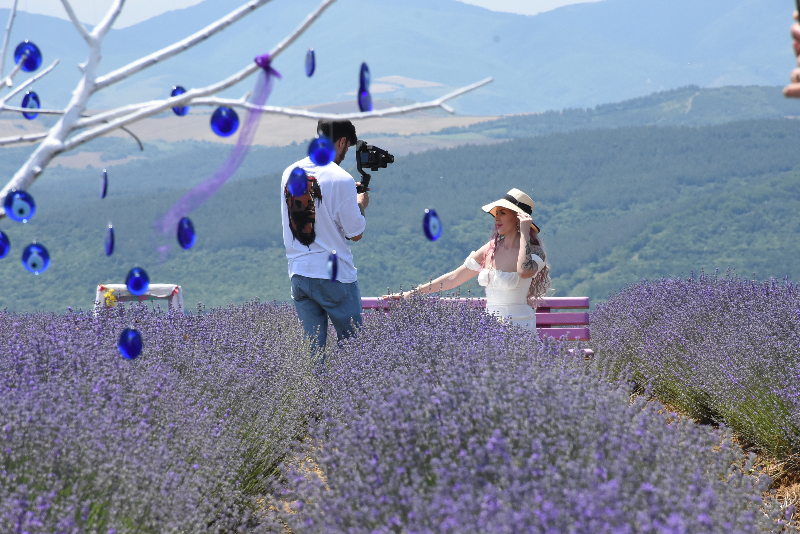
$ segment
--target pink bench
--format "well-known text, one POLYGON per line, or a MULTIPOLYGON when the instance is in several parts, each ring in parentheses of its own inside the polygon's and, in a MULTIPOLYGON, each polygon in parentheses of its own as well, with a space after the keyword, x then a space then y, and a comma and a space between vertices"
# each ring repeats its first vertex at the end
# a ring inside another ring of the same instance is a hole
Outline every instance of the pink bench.
MULTIPOLYGON (((537 330, 541 338, 552 337, 557 339, 565 336, 571 340, 590 341, 589 322, 589 297, 551 297, 545 299, 536 311, 537 330)), ((390 301, 380 297, 367 297, 362 299, 362 309, 389 310, 390 301)), ((486 306, 485 299, 480 298, 466 299, 444 298, 440 301, 451 302, 461 302, 483 308, 486 306)))

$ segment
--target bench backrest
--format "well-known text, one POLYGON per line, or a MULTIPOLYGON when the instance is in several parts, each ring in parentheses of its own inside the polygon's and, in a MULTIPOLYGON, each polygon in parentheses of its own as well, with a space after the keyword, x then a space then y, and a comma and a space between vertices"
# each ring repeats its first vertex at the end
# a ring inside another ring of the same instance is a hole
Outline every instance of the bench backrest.
MULTIPOLYGON (((536 312, 537 330, 541 338, 549 337, 560 338, 564 336, 571 340, 589 340, 589 309, 590 305, 588 297, 550 297, 543 300, 536 312)), ((380 297, 367 297, 362 299, 362 308, 389 311, 391 301, 380 297)), ((441 302, 455 302, 464 303, 478 307, 485 308, 486 300, 482 298, 463 299, 441 298, 441 302)))

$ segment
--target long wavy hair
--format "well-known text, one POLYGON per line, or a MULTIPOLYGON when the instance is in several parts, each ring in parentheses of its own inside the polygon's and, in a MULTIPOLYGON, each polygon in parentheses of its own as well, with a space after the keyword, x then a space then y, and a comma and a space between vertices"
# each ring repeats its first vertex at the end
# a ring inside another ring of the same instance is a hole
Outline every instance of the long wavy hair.
MULTIPOLYGON (((534 250, 532 252, 542 258, 545 262, 544 267, 538 271, 532 278, 527 295, 527 302, 530 307, 534 309, 538 308, 542 301, 547 295, 551 288, 550 268, 546 261, 546 255, 543 243, 536 232, 531 227, 530 232, 530 241, 531 245, 534 250)), ((500 236, 495 228, 489 240, 489 246, 480 265, 485 269, 487 265, 493 268, 495 252, 500 241, 500 236)))

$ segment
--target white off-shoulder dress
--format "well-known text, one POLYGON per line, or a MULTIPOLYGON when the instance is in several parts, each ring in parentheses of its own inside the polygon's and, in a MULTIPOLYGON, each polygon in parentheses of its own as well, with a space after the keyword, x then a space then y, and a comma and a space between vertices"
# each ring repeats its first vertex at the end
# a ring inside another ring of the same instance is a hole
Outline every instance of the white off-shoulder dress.
POLYGON ((528 278, 522 278, 515 272, 509 272, 499 271, 493 268, 483 268, 472 256, 474 252, 464 261, 464 266, 468 269, 479 272, 478 277, 478 284, 485 288, 487 298, 486 307, 487 312, 511 323, 535 331, 536 327, 535 311, 527 303, 527 295, 532 279, 528 278))

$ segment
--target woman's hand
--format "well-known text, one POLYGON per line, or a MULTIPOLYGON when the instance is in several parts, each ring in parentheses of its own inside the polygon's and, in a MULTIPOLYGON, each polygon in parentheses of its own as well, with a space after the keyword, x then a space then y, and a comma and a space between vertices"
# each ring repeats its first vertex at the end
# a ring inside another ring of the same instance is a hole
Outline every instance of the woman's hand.
POLYGON ((519 227, 522 236, 526 241, 529 239, 530 231, 532 223, 532 218, 528 214, 524 213, 518 213, 519 227))
POLYGON ((380 296, 385 300, 391 300, 389 299, 398 300, 403 299, 407 300, 411 298, 413 291, 405 291, 396 294, 386 295, 380 296))

